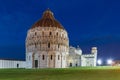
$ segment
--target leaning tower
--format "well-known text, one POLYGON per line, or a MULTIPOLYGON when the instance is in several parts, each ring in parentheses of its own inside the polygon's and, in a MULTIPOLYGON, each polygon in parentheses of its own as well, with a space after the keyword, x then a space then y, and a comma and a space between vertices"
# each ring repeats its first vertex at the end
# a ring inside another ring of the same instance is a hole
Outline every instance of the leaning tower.
POLYGON ((52 13, 49 9, 44 12, 43 13, 42 18, 39 20, 28 30, 26 40, 26 68, 65 68, 66 66, 66 57, 68 53, 69 49, 69 41, 67 32, 64 28, 54 17, 53 13, 52 13))

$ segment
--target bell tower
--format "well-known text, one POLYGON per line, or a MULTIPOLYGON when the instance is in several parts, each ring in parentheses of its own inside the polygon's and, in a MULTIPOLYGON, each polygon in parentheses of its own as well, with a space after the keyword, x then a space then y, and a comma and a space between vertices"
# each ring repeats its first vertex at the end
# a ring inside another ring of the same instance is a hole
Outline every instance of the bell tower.
POLYGON ((92 47, 91 52, 91 54, 97 54, 97 47, 92 47))
POLYGON ((97 62, 97 47, 92 47, 91 51, 92 52, 90 53, 94 55, 94 66, 96 66, 97 62))

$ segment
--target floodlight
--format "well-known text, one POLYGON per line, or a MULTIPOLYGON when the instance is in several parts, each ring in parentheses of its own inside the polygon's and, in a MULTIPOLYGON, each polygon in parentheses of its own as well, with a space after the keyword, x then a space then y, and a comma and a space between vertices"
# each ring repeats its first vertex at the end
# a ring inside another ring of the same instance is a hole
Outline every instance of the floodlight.
POLYGON ((112 59, 108 59, 107 62, 107 64, 112 64, 112 59))
POLYGON ((97 62, 99 66, 100 65, 102 64, 102 60, 99 59, 97 62))

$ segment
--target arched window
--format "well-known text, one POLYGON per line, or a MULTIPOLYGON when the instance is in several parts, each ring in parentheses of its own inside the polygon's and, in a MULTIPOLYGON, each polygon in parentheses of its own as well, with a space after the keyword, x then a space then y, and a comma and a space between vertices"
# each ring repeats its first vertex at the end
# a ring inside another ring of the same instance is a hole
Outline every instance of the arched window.
POLYGON ((58 32, 56 34, 58 37, 58 32))
POLYGON ((50 48, 50 43, 48 43, 48 48, 50 48))
POLYGON ((58 60, 60 60, 60 55, 58 55, 58 60))
POLYGON ((58 45, 58 49, 60 47, 59 43, 58 45))
POLYGON ((43 56, 42 54, 42 60, 46 59, 45 58, 44 54, 43 56))
POLYGON ((49 34, 51 37, 52 33, 52 32, 50 32, 49 34))
POLYGON ((35 35, 37 35, 37 32, 35 32, 35 35))
POLYGON ((53 57, 51 54, 51 61, 53 57))

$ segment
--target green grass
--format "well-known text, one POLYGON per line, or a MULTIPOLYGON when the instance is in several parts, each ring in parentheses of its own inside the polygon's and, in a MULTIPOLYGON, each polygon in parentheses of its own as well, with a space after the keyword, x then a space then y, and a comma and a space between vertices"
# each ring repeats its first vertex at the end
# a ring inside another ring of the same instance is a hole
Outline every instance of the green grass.
POLYGON ((73 68, 57 69, 0 69, 0 80, 120 80, 120 67, 79 67, 77 68, 73 68))

